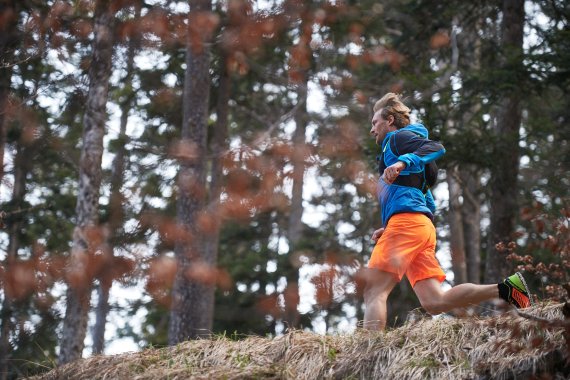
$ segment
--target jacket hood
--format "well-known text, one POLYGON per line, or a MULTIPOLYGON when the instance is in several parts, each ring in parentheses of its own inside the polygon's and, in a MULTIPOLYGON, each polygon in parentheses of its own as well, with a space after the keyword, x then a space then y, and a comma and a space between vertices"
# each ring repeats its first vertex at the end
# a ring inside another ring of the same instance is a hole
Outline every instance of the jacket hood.
POLYGON ((407 130, 417 134, 425 138, 429 138, 428 131, 425 127, 425 126, 419 123, 414 123, 416 124, 410 124, 405 127, 400 129, 401 130, 407 130))

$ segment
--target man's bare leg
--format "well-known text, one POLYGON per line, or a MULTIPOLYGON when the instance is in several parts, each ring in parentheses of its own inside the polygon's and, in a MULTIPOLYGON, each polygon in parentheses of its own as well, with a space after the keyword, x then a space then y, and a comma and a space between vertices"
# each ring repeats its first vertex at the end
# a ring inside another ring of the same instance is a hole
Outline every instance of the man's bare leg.
POLYGON ((369 330, 384 330, 387 319, 387 311, 386 302, 389 295, 398 281, 393 274, 375 269, 366 268, 364 273, 364 277, 366 282, 366 286, 364 294, 365 308, 363 327, 369 330))
POLYGON ((415 285, 413 289, 421 303, 423 308, 429 313, 434 315, 450 311, 456 308, 460 308, 478 304, 499 297, 497 284, 483 285, 468 283, 458 285, 446 291, 441 288, 441 284, 434 278, 418 281, 415 285))

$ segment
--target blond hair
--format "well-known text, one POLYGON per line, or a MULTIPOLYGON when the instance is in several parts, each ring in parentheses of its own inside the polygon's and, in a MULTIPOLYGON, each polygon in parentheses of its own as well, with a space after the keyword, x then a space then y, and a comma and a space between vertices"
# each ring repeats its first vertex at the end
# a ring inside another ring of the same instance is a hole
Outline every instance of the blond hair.
POLYGON ((384 120, 390 115, 394 117, 394 125, 399 129, 404 127, 410 124, 410 114, 411 110, 403 103, 401 99, 401 95, 393 93, 387 93, 379 100, 375 104, 373 108, 374 112, 382 110, 381 115, 384 120))

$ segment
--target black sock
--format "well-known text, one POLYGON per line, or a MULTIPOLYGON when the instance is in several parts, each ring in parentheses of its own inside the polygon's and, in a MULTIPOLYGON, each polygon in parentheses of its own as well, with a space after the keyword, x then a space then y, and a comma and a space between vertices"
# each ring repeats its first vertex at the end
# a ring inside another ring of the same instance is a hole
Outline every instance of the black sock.
POLYGON ((509 302, 510 289, 509 288, 506 284, 502 283, 498 283, 498 289, 500 298, 508 302, 509 302))

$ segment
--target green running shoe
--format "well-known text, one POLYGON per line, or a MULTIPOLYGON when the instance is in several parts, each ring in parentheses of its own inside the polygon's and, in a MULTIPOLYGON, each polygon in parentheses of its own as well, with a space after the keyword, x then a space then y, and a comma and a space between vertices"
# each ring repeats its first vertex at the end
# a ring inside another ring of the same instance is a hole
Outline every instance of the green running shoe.
POLYGON ((499 290, 499 296, 504 300, 512 304, 518 308, 526 308, 533 305, 529 289, 521 273, 518 272, 506 278, 503 282, 498 284, 499 290))

